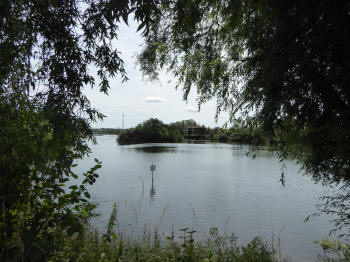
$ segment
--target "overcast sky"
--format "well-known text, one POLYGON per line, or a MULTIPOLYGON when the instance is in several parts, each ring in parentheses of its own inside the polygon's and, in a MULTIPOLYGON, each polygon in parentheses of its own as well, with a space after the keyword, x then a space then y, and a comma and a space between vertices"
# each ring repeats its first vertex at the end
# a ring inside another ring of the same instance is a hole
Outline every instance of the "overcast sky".
POLYGON ((196 94, 196 90, 192 90, 187 103, 183 100, 183 92, 181 89, 175 90, 176 80, 171 75, 164 72, 160 73, 159 81, 146 81, 136 64, 135 54, 141 50, 142 40, 139 33, 136 32, 137 25, 130 20, 130 27, 124 24, 120 25, 119 38, 112 43, 122 54, 129 80, 126 82, 122 83, 120 78, 111 79, 111 88, 108 96, 99 92, 98 87, 93 89, 85 89, 84 91, 93 106, 106 116, 103 121, 91 124, 95 128, 105 127, 116 128, 122 128, 122 114, 125 114, 125 128, 133 127, 142 122, 150 118, 157 118, 166 123, 189 119, 194 119, 200 124, 213 127, 216 126, 221 126, 229 119, 226 113, 221 114, 217 123, 215 121, 215 115, 216 105, 215 100, 201 106, 201 111, 197 112, 196 94))

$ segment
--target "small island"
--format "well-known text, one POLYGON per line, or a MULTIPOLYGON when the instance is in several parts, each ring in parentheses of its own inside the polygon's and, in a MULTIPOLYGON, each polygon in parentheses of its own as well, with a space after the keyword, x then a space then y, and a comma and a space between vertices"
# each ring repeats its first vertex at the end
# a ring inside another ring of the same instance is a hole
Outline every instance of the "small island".
POLYGON ((183 142, 184 138, 181 131, 173 125, 166 125, 161 121, 157 119, 152 118, 138 125, 134 128, 129 129, 122 131, 119 135, 117 139, 118 144, 123 145, 131 144, 148 143, 176 143, 183 142))
POLYGON ((231 127, 227 129, 218 127, 212 128, 200 125, 193 119, 180 121, 166 124, 159 120, 154 118, 152 118, 132 128, 120 131, 117 140, 118 144, 123 145, 146 143, 179 143, 189 141, 208 141, 226 143, 255 144, 253 145, 267 145, 272 143, 264 135, 260 126, 247 128, 242 126, 239 121, 235 122, 231 127))

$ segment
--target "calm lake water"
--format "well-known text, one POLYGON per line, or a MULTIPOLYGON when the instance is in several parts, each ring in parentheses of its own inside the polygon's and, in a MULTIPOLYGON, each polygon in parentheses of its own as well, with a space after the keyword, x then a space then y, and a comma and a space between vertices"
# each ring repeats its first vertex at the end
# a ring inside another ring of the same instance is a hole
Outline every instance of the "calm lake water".
POLYGON ((143 235, 145 224, 152 230, 157 229, 160 234, 168 235, 172 230, 180 236, 180 228, 189 227, 197 230, 195 237, 200 240, 206 238, 210 227, 216 226, 220 233, 235 233, 239 243, 245 244, 258 235, 271 242, 273 232, 276 244, 278 232, 280 237, 282 254, 291 257, 293 261, 314 261, 322 251, 313 241, 326 237, 332 227, 328 222, 330 217, 323 216, 312 218, 308 223, 304 223, 304 218, 314 212, 319 197, 327 192, 327 188, 314 183, 310 178, 298 173, 299 167, 294 161, 286 161, 286 183, 284 188, 279 180, 282 168, 276 156, 267 151, 260 151, 254 159, 246 154, 248 146, 221 144, 148 144, 120 146, 116 143, 116 136, 97 136, 98 145, 92 146, 92 154, 87 158, 79 162, 78 172, 87 171, 94 163, 93 159, 97 158, 103 162, 103 167, 99 172, 100 176, 98 180, 90 189, 93 200, 99 203, 97 211, 102 215, 93 221, 93 226, 103 231, 115 201, 118 205, 118 230, 127 236, 135 239, 143 235), (153 189, 150 166, 153 162, 156 166, 153 189))

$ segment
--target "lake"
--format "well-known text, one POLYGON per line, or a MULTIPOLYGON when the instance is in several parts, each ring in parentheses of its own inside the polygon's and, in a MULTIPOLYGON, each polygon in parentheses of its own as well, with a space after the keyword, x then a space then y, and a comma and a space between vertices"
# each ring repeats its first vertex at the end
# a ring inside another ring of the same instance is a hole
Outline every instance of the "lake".
POLYGON ((150 230, 157 229, 160 234, 166 236, 173 230, 176 235, 180 235, 180 228, 189 227, 197 230, 194 237, 199 240, 207 238, 210 227, 217 227, 220 233, 235 233, 239 243, 245 244, 258 235, 271 242, 273 234, 276 243, 279 234, 282 254, 292 258, 292 261, 314 261, 322 251, 314 241, 327 236, 332 227, 328 222, 331 217, 323 216, 316 217, 304 224, 304 219, 313 212, 320 196, 327 192, 327 188, 313 182, 310 178, 299 173, 299 166, 293 161, 286 161, 284 171, 286 179, 284 188, 280 181, 282 166, 276 155, 262 149, 254 158, 247 156, 248 146, 212 143, 208 144, 147 144, 120 146, 116 143, 116 135, 97 136, 98 144, 91 146, 92 152, 90 156, 80 161, 77 172, 87 171, 94 163, 93 159, 97 158, 103 162, 99 178, 95 184, 89 188, 93 200, 99 204, 97 211, 101 216, 92 221, 92 225, 103 231, 112 210, 113 202, 118 203, 118 231, 135 240, 143 235, 146 224, 150 230), (154 175, 153 189, 150 166, 153 162, 157 166, 154 175))

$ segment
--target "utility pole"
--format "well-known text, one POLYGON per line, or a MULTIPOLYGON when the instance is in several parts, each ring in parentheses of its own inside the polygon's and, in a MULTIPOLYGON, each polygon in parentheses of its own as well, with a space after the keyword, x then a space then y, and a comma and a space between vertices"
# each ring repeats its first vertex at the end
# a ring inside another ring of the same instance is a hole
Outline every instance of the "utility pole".
POLYGON ((122 115, 122 129, 124 129, 124 112, 122 115))

